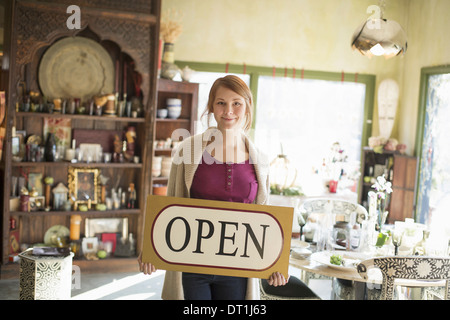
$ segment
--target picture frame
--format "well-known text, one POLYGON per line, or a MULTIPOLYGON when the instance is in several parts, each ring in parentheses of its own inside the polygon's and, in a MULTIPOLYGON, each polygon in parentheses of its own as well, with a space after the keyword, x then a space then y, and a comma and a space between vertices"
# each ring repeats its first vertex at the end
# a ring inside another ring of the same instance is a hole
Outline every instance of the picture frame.
POLYGON ((96 253, 98 249, 98 238, 96 237, 91 237, 87 238, 83 238, 82 243, 82 249, 84 254, 92 253, 96 253))
POLYGON ((32 190, 34 187, 38 194, 38 196, 43 196, 43 192, 44 188, 43 183, 43 174, 41 173, 29 173, 28 176, 28 190, 32 190))
POLYGON ((12 137, 11 147, 12 151, 12 155, 14 156, 18 156, 20 151, 20 137, 16 136, 14 137, 12 137))
POLYGON ((70 149, 71 143, 72 130, 71 123, 71 119, 67 118, 49 118, 43 117, 43 136, 44 142, 47 138, 48 133, 55 133, 56 145, 65 147, 70 149))
POLYGON ((76 205, 89 203, 94 204, 98 203, 99 199, 99 194, 100 190, 98 180, 101 171, 97 168, 79 168, 69 167, 68 172, 68 176, 69 192, 75 199, 76 205))
POLYGON ((45 206, 45 197, 43 196, 39 196, 35 197, 30 197, 29 199, 30 207, 30 211, 34 212, 35 211, 39 211, 44 210, 45 206))

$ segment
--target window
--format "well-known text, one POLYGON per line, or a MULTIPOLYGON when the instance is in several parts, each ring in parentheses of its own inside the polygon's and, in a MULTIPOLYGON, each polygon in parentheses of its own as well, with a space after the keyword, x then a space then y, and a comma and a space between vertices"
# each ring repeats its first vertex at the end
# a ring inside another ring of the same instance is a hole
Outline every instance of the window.
POLYGON ((418 190, 416 212, 416 222, 427 224, 433 237, 439 239, 439 244, 446 248, 446 242, 450 235, 450 216, 447 211, 450 204, 450 150, 448 146, 448 131, 447 126, 450 119, 450 68, 435 67, 437 68, 423 68, 421 77, 422 93, 419 118, 418 131, 416 150, 420 158, 418 182, 418 190))
POLYGON ((366 84, 360 83, 305 79, 296 79, 284 77, 260 76, 258 80, 258 92, 255 127, 255 143, 273 159, 281 152, 281 140, 283 152, 297 169, 297 185, 302 186, 303 192, 311 194, 320 193, 323 186, 322 179, 338 180, 343 170, 346 175, 351 175, 349 181, 341 181, 344 186, 354 185, 358 177, 355 173, 359 172, 361 152, 364 112, 365 92, 366 84), (332 148, 337 142, 348 158, 347 162, 331 164, 329 158, 334 155, 332 148), (327 172, 321 171, 325 161, 327 172), (319 190, 308 189, 315 185, 319 190))

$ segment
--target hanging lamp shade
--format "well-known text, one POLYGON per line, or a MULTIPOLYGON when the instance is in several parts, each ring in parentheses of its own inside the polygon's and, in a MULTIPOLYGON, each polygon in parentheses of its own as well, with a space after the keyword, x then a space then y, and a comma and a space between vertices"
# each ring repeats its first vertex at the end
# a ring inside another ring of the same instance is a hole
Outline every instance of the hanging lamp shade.
POLYGON ((383 56, 388 59, 406 52, 407 48, 407 39, 406 34, 400 25, 396 21, 384 19, 368 19, 357 28, 352 38, 352 48, 357 50, 362 54, 370 58, 373 56, 383 56))

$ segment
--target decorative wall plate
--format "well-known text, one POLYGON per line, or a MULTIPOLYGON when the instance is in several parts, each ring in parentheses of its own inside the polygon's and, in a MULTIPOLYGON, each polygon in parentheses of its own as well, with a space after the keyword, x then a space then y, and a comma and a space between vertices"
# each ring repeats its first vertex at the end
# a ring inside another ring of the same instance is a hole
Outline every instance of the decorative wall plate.
POLYGON ((114 64, 108 52, 98 43, 90 39, 82 37, 68 37, 54 43, 44 54, 40 62, 38 78, 43 95, 50 99, 59 98, 79 98, 86 100, 100 94, 112 93, 114 89, 114 64))
POLYGON ((57 237, 64 238, 69 236, 70 232, 68 228, 64 226, 60 225, 54 225, 47 230, 44 236, 44 243, 47 245, 56 245, 57 243, 57 237))

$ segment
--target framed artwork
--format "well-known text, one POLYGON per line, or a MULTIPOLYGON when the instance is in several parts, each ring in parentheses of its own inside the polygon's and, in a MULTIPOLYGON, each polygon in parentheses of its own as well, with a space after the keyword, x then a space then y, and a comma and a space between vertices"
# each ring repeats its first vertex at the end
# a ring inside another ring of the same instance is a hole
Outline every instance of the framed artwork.
POLYGON ((98 178, 100 174, 100 170, 93 168, 76 168, 70 167, 68 170, 69 193, 75 197, 75 202, 78 204, 86 203, 90 203, 94 204, 98 202, 99 198, 99 189, 98 178))
POLYGON ((30 211, 39 211, 44 209, 45 207, 45 197, 43 196, 39 196, 35 197, 30 197, 29 200, 30 207, 30 211))
POLYGON ((70 149, 71 143, 71 135, 72 131, 71 124, 71 119, 65 118, 43 118, 43 141, 46 141, 48 133, 54 133, 56 140, 56 145, 60 145, 70 149))
POLYGON ((42 196, 44 187, 43 186, 43 174, 41 173, 29 173, 28 176, 28 190, 31 191, 34 187, 37 192, 39 196, 42 196))
POLYGON ((83 238, 82 243, 82 249, 84 254, 92 253, 96 253, 98 249, 98 238, 96 237, 93 237, 89 238, 83 238))

